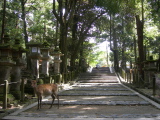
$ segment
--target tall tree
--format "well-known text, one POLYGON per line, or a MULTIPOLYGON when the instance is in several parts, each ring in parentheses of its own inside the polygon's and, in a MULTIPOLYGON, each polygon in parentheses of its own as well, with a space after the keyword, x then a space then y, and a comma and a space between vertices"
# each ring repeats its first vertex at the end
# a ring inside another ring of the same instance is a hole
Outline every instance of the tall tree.
POLYGON ((144 41, 143 43, 144 39, 143 35, 144 29, 143 30, 144 26, 144 7, 143 9, 144 4, 144 0, 141 0, 141 5, 142 11, 141 9, 142 15, 141 13, 142 17, 142 20, 140 20, 140 16, 138 15, 135 16, 136 18, 137 34, 138 42, 138 49, 139 57, 138 58, 140 59, 137 60, 139 69, 139 72, 142 80, 144 80, 144 73, 143 68, 144 64, 143 66, 144 58, 144 41))
MULTIPOLYGON (((27 29, 26 16, 26 12, 25 5, 27 2, 27 0, 20 0, 21 4, 22 16, 21 16, 23 23, 23 30, 25 43, 26 45, 28 43, 28 38, 27 29)), ((26 47, 27 47, 28 46, 26 46, 26 47)))
MULTIPOLYGON (((102 17, 103 14, 106 13, 103 9, 99 8, 97 8, 95 2, 89 2, 91 1, 86 2, 82 0, 81 2, 78 2, 75 16, 74 15, 74 20, 72 28, 72 43, 71 47, 72 45, 71 58, 71 65, 73 66, 75 65, 75 61, 80 51, 81 45, 82 47, 83 43, 86 39, 90 29, 94 26, 95 22, 101 17, 102 17)), ((81 50, 82 52, 83 50, 83 49, 81 50)), ((82 58, 83 57, 79 58, 82 59, 82 58)))
POLYGON ((60 46, 59 44, 61 51, 64 55, 62 58, 62 72, 67 72, 67 53, 68 55, 67 48, 68 44, 67 39, 69 24, 72 23, 73 18, 75 11, 75 9, 77 1, 75 0, 76 1, 70 0, 58 0, 57 2, 58 6, 58 9, 56 9, 56 1, 54 0, 53 1, 53 13, 60 25, 60 46))
POLYGON ((2 22, 2 26, 1 35, 1 39, 0 43, 4 43, 3 39, 4 35, 5 30, 4 32, 5 25, 5 21, 6 7, 6 0, 3 0, 3 11, 2 15, 3 13, 2 22))

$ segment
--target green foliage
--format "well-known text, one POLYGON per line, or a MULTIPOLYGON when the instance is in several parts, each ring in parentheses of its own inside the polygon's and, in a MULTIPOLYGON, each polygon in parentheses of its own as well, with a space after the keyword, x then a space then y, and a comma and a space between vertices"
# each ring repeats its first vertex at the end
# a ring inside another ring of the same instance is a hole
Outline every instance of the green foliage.
POLYGON ((43 42, 43 47, 48 48, 50 47, 50 44, 46 41, 43 42))
POLYGON ((102 8, 106 9, 107 12, 114 14, 118 13, 119 9, 119 6, 121 2, 121 0, 115 0, 117 1, 109 0, 97 0, 97 4, 95 4, 99 7, 103 7, 102 8))
POLYGON ((87 58, 88 62, 90 66, 94 67, 97 65, 95 64, 100 64, 102 66, 106 65, 106 52, 102 51, 100 51, 99 52, 98 47, 92 47, 94 48, 90 50, 92 51, 87 51, 89 52, 86 58, 87 58))
MULTIPOLYGON (((119 51, 119 61, 124 59, 127 61, 136 56, 134 52, 134 35, 136 40, 137 38, 135 24, 135 15, 140 15, 140 19, 142 19, 142 0, 83 0, 81 1, 76 1, 75 8, 72 12, 71 9, 71 5, 67 8, 62 8, 66 9, 65 13, 69 13, 65 15, 59 14, 63 11, 59 11, 58 16, 62 18, 62 22, 64 26, 67 26, 67 39, 64 41, 68 44, 67 47, 67 55, 75 55, 77 59, 82 57, 87 58, 88 62, 93 66, 99 63, 105 59, 103 51, 95 51, 94 46, 96 45, 83 41, 87 41, 87 35, 96 37, 96 44, 100 43, 107 40, 111 43, 111 49, 119 51), (75 17, 75 21, 72 19, 68 22, 69 16, 74 13, 77 17, 73 16, 71 18, 75 17), (73 32, 75 32, 75 37, 73 40, 73 32), (75 31, 72 31, 73 27, 75 27, 75 31), (83 51, 83 56, 79 53, 83 51), (78 53, 74 54, 77 49, 78 53)), ((23 29, 24 22, 26 22, 26 29, 31 43, 43 43, 44 47, 49 47, 52 45, 58 45, 60 40, 65 36, 61 36, 60 21, 53 13, 53 3, 49 0, 25 0, 26 4, 24 5, 25 11, 22 10, 21 1, 19 0, 11 0, 7 1, 5 21, 5 33, 9 33, 11 40, 7 45, 11 45, 16 49, 18 49, 19 45, 14 45, 14 39, 20 39, 20 46, 21 46, 25 47, 24 34, 24 27, 23 29), (25 19, 26 21, 23 21, 22 16, 22 12, 24 12, 26 17, 25 19), (56 35, 56 24, 58 20, 58 32, 56 35)), ((160 26, 159 22, 160 16, 160 7, 159 0, 144 0, 144 15, 145 19, 144 26, 144 44, 146 48, 147 53, 155 55, 157 58, 157 54, 160 53, 160 33, 159 35, 160 26)), ((0 19, 2 20, 3 1, 0 1, 0 12, 1 14, 0 19)), ((55 7, 56 12, 63 9, 58 7, 58 2, 56 2, 55 7)), ((114 62, 113 53, 110 53, 110 60, 114 62)), ((66 3, 66 0, 62 1, 66 3)), ((0 22, 0 26, 3 24, 0 22)), ((2 32, 0 28, 0 33, 2 32)))

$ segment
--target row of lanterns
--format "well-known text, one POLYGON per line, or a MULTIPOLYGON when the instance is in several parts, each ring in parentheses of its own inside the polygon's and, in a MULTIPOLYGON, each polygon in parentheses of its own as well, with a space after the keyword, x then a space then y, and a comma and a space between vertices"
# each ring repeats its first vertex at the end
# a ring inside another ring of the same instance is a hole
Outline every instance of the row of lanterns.
POLYGON ((30 55, 29 55, 31 59, 32 65, 32 69, 34 76, 37 76, 35 77, 39 78, 39 60, 42 60, 42 74, 48 75, 49 73, 49 60, 51 60, 52 55, 54 58, 54 74, 59 74, 60 72, 60 62, 63 62, 60 59, 61 55, 62 57, 63 55, 60 51, 58 47, 55 48, 53 52, 53 49, 51 49, 44 45, 45 43, 44 44, 36 43, 29 43, 27 44, 30 48, 30 55))
MULTIPOLYGON (((35 77, 39 78, 39 60, 42 60, 42 70, 43 74, 47 74, 48 75, 49 64, 49 60, 51 60, 51 56, 55 57, 54 58, 54 72, 55 74, 59 74, 60 72, 60 61, 61 63, 60 56, 64 55, 60 52, 60 51, 58 47, 54 49, 54 51, 50 49, 50 48, 46 46, 46 43, 42 44, 43 43, 40 43, 31 42, 26 45, 28 46, 30 50, 29 57, 31 58, 32 70, 33 76, 37 76, 35 77)), ((24 66, 26 62, 22 59, 22 54, 28 52, 20 46, 20 42, 17 38, 15 41, 15 44, 11 46, 9 42, 10 40, 9 36, 7 35, 5 35, 4 38, 4 44, 0 45, 0 65, 2 69, 0 71, 1 72, 5 71, 4 70, 4 69, 9 72, 8 69, 9 66, 24 66)), ((1 78, 0 81, 5 81, 3 80, 8 79, 6 75, 5 77, 0 77, 1 78)))

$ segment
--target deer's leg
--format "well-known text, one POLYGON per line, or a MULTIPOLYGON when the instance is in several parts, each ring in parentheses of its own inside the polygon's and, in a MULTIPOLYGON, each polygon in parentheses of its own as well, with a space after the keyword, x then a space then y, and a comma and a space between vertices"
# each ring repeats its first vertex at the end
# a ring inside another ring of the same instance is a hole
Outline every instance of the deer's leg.
POLYGON ((42 96, 39 97, 40 101, 40 108, 41 110, 42 100, 42 96))
POLYGON ((59 108, 59 95, 57 95, 58 105, 58 110, 59 108))
POLYGON ((59 108, 59 95, 56 94, 58 93, 54 93, 54 94, 58 101, 58 110, 59 108))
POLYGON ((37 100, 38 98, 38 105, 37 110, 39 110, 40 102, 40 98, 38 96, 37 100))
MULTIPOLYGON (((56 95, 58 94, 54 92, 53 95, 55 100, 56 97, 58 101, 58 110, 59 108, 59 95, 56 95)), ((53 106, 53 103, 52 104, 53 106)))
POLYGON ((52 99, 52 103, 50 107, 51 108, 52 108, 55 98, 54 94, 51 94, 52 99))

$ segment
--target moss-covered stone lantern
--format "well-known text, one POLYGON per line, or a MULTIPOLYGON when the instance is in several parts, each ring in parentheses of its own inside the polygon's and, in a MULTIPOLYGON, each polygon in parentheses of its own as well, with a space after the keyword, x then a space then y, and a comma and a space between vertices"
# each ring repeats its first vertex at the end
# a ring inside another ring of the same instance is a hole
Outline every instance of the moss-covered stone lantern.
POLYGON ((150 86, 148 87, 152 86, 152 82, 153 78, 152 77, 155 72, 158 71, 157 66, 157 60, 153 60, 153 58, 154 57, 150 56, 150 59, 144 62, 144 68, 143 68, 145 76, 145 84, 146 82, 147 86, 150 86))
POLYGON ((9 42, 10 40, 9 36, 7 35, 4 36, 4 41, 5 43, 1 45, 0 46, 0 65, 5 66, 7 66, 10 65, 8 66, 13 65, 16 63, 12 60, 12 47, 9 42))
POLYGON ((33 77, 39 78, 39 61, 41 58, 41 54, 40 47, 43 45, 41 43, 35 42, 30 42, 26 45, 29 46, 30 52, 29 56, 31 59, 32 69, 33 77))
MULTIPOLYGON (((15 63, 12 59, 12 47, 9 42, 10 40, 9 36, 7 35, 5 35, 3 39, 4 39, 4 44, 0 45, 0 84, 4 84, 4 81, 7 80, 9 81, 10 73, 12 66, 16 64, 15 63)), ((4 91, 3 90, 3 88, 0 88, 0 92, 4 91)))
POLYGON ((60 74, 60 63, 63 61, 59 58, 62 56, 63 56, 63 55, 60 50, 59 47, 56 47, 54 51, 51 55, 55 56, 54 57, 54 73, 56 74, 60 74))
POLYGON ((20 43, 20 40, 19 39, 15 39, 15 44, 13 46, 12 57, 13 59, 16 63, 16 65, 21 66, 22 66, 26 65, 26 61, 22 58, 23 53, 26 53, 27 51, 25 48, 24 49, 20 43))
POLYGON ((42 59, 41 57, 42 61, 42 73, 43 75, 47 75, 48 77, 49 73, 49 61, 51 58, 49 52, 50 54, 50 50, 48 42, 44 42, 43 45, 42 49, 41 47, 42 59))
POLYGON ((53 74, 54 81, 55 83, 59 83, 59 85, 62 81, 62 75, 60 73, 60 63, 63 61, 59 58, 62 56, 63 56, 63 55, 60 50, 59 47, 56 47, 53 52, 50 53, 50 55, 51 55, 55 58, 53 59, 54 65, 53 67, 54 71, 53 69, 54 76, 53 74))
POLYGON ((21 74, 21 70, 24 66, 25 68, 26 62, 22 57, 22 54, 26 52, 26 50, 21 46, 20 41, 19 39, 15 39, 15 44, 13 45, 12 56, 13 60, 17 63, 16 64, 12 66, 11 78, 11 82, 16 82, 18 83, 13 85, 15 86, 11 86, 10 89, 10 93, 12 93, 16 99, 20 99, 21 91, 20 93, 20 88, 21 74))

